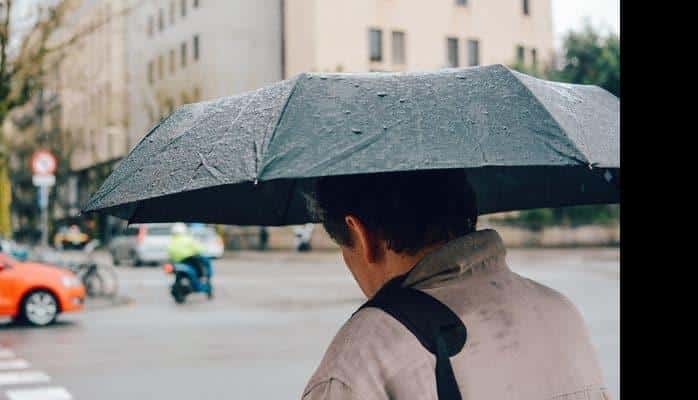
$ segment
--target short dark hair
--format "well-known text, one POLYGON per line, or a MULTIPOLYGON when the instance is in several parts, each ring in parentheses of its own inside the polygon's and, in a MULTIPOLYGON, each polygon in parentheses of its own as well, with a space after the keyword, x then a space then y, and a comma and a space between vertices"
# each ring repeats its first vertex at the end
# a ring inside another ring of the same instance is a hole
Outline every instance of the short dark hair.
POLYGON ((426 246, 468 234, 476 230, 477 216, 476 197, 463 169, 444 169, 401 172, 331 176, 318 178, 314 196, 316 213, 328 233, 338 244, 352 246, 351 237, 344 218, 348 215, 354 215, 371 231, 387 242, 388 248, 396 252, 414 254, 426 246))

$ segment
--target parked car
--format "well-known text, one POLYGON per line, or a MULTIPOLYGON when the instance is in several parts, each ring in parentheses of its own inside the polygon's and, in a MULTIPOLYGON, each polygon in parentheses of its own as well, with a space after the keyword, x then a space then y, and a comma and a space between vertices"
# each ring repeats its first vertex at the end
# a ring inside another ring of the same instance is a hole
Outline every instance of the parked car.
POLYGON ((82 232, 79 226, 75 225, 60 227, 58 231, 54 236, 54 246, 59 249, 82 249, 89 241, 89 237, 86 233, 82 232))
POLYGON ((53 323, 58 315, 65 312, 75 312, 83 309, 85 294, 85 288, 75 274, 65 269, 49 265, 31 262, 20 262, 5 254, 0 252, 0 316, 10 317, 17 321, 24 322, 37 326, 44 326, 53 323))
POLYGON ((135 266, 140 266, 146 264, 160 264, 168 261, 167 248, 170 240, 172 224, 153 224, 131 225, 114 237, 109 245, 109 250, 114 264, 119 265, 124 262, 128 262, 135 266))
POLYGON ((217 233, 213 227, 201 224, 193 224, 189 227, 191 235, 200 242, 204 249, 204 256, 211 258, 219 258, 223 256, 224 250, 224 244, 222 238, 217 233))

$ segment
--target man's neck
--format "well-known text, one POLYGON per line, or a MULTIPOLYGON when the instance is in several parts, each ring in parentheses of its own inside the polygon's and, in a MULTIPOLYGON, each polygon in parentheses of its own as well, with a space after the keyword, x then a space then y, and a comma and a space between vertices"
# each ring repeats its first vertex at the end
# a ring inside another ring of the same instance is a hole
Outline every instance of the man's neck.
POLYGON ((384 272, 375 286, 375 292, 371 296, 371 297, 382 287, 389 281, 399 276, 406 274, 421 260, 427 255, 437 250, 443 246, 446 242, 439 242, 423 248, 414 254, 398 253, 388 250, 385 255, 385 265, 384 272))

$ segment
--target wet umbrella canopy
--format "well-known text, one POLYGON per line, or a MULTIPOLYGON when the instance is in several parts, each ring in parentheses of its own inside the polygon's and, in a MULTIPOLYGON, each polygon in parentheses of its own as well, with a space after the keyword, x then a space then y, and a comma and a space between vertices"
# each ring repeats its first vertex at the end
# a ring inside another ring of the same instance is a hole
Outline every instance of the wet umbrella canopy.
POLYGON ((84 208, 85 212, 101 211, 135 222, 191 221, 243 225, 284 225, 316 221, 307 208, 305 194, 313 189, 314 179, 320 176, 428 169, 465 168, 476 193, 481 214, 518 209, 618 202, 619 196, 619 99, 599 87, 549 82, 518 73, 500 65, 422 73, 302 74, 292 79, 239 95, 182 106, 148 133, 122 161, 84 208))

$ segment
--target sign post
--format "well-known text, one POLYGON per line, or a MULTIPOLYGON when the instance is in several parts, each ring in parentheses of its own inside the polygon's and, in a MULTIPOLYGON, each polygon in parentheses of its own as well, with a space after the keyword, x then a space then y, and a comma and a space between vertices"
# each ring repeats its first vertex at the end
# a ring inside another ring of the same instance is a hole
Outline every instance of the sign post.
POLYGON ((37 150, 33 155, 31 161, 31 165, 33 176, 32 182, 38 189, 38 205, 41 211, 41 246, 48 247, 48 209, 50 188, 55 184, 55 173, 57 165, 56 159, 51 152, 44 150, 37 150))

